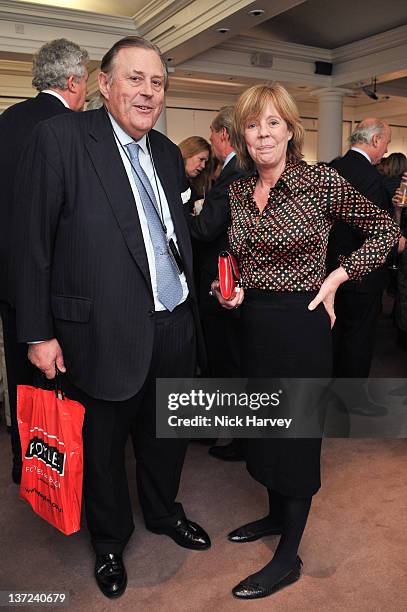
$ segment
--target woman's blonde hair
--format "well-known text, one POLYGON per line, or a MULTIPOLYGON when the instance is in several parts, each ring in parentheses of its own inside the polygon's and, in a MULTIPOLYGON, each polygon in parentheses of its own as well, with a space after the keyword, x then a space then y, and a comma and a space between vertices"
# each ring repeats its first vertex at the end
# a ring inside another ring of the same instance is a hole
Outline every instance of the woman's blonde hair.
POLYGON ((273 103, 277 111, 287 124, 288 128, 292 133, 292 137, 288 143, 286 159, 290 161, 299 161, 303 158, 302 151, 304 139, 304 131, 294 99, 282 85, 276 82, 272 82, 253 86, 242 93, 236 104, 232 132, 232 145, 236 152, 237 158, 241 167, 247 171, 252 171, 255 165, 247 150, 244 133, 248 122, 260 117, 269 102, 273 103))
POLYGON ((189 158, 203 151, 207 151, 209 155, 208 160, 203 171, 195 178, 189 178, 190 183, 191 182, 199 196, 203 196, 209 189, 211 185, 210 175, 211 173, 211 146, 203 137, 197 136, 192 136, 185 139, 178 144, 184 161, 184 167, 189 158))
POLYGON ((203 137, 197 136, 192 136, 185 139, 179 143, 179 147, 185 164, 187 159, 197 154, 202 151, 207 151, 211 154, 211 149, 210 145, 203 137))

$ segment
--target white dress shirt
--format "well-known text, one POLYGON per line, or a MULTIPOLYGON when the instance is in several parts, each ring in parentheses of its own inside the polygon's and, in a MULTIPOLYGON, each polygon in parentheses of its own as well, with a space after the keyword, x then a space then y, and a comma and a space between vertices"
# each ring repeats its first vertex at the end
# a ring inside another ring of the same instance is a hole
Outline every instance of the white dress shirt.
MULTIPOLYGON (((163 311, 166 307, 158 300, 154 251, 143 206, 134 179, 130 161, 122 147, 136 141, 126 133, 109 112, 109 117, 113 127, 116 136, 115 140, 131 186, 135 201, 140 222, 148 262, 155 307, 155 311, 163 311)), ((139 157, 139 161, 149 180, 155 196, 158 206, 158 211, 161 212, 159 204, 161 200, 161 206, 164 224, 167 229, 167 237, 169 241, 172 238, 178 247, 176 236, 167 200, 159 178, 154 169, 148 149, 145 135, 136 143, 140 146, 139 157)), ((183 293, 180 303, 184 302, 188 294, 188 288, 184 272, 180 276, 183 293)))
POLYGON ((352 146, 351 149, 352 150, 357 152, 361 154, 371 163, 373 163, 372 162, 369 156, 365 151, 358 148, 359 147, 352 146))
POLYGON ((229 153, 225 159, 222 166, 222 170, 223 170, 232 158, 236 155, 235 151, 233 151, 229 153))

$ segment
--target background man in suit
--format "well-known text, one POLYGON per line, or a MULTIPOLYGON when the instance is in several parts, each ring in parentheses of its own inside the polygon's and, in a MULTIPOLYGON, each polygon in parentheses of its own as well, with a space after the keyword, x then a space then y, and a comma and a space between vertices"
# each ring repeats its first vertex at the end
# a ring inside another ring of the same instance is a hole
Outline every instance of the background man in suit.
MULTIPOLYGON (((35 98, 26 100, 7 109, 0 117, 0 162, 2 181, 1 185, 2 193, 0 208, 0 304, 3 328, 11 417, 11 437, 13 457, 12 477, 14 482, 19 483, 21 479, 21 448, 16 417, 16 384, 32 384, 33 369, 27 359, 26 346, 17 342, 14 303, 14 281, 12 269, 16 253, 11 240, 11 229, 14 206, 14 185, 20 174, 20 157, 23 149, 37 123, 58 114, 81 110, 85 101, 86 93, 88 52, 67 39, 58 39, 43 45, 33 59, 33 85, 40 92, 35 98)), ((16 222, 23 223, 25 218, 20 218, 16 222)))
MULTIPOLYGON (((210 140, 213 154, 222 164, 221 173, 210 191, 206 195, 204 205, 200 214, 188 218, 191 235, 198 243, 199 293, 200 313, 204 331, 208 360, 207 377, 229 378, 240 377, 239 336, 239 311, 223 309, 217 300, 210 296, 211 283, 218 275, 218 256, 221 251, 229 250, 227 231, 230 221, 230 210, 228 196, 228 188, 232 182, 246 175, 238 165, 236 155, 231 143, 234 106, 226 106, 221 109, 210 126, 211 133, 210 140)), ((218 458, 231 461, 242 459, 240 442, 236 440, 225 446, 216 446, 209 449, 210 454, 218 458)))
POLYGON ((26 342, 45 340, 29 347, 29 359, 51 379, 55 374, 55 365, 66 374, 65 393, 85 405, 84 442, 84 491, 87 522, 96 556, 95 576, 102 593, 110 598, 123 594, 128 580, 121 555, 134 527, 124 461, 124 449, 130 430, 136 441, 138 495, 148 530, 170 536, 178 545, 199 550, 210 547, 209 536, 196 524, 186 518, 181 504, 175 502, 188 440, 155 438, 155 383, 157 377, 186 377, 194 375, 199 320, 192 280, 192 259, 190 239, 182 208, 182 194, 188 189, 180 150, 163 135, 152 129, 162 110, 167 80, 166 65, 156 46, 140 37, 129 37, 117 42, 102 59, 99 85, 106 107, 84 113, 55 118, 40 125, 36 132, 24 162, 25 175, 19 199, 23 211, 28 200, 33 213, 21 236, 22 268, 17 299, 18 339, 26 342), (171 256, 167 243, 171 242, 176 257, 171 256))
MULTIPOLYGON (((334 351, 334 376, 338 377, 361 378, 368 377, 371 365, 376 324, 381 310, 382 294, 388 279, 387 268, 384 266, 367 275, 359 282, 346 281, 337 292, 335 300, 336 323, 333 329, 334 351)), ((391 131, 387 122, 374 118, 368 118, 359 123, 350 138, 351 147, 344 157, 333 161, 331 165, 352 185, 366 197, 381 208, 386 209, 389 203, 382 182, 381 176, 375 167, 386 152, 391 139, 391 131)), ((344 223, 338 222, 332 227, 328 248, 328 271, 337 267, 339 255, 347 255, 361 246, 364 240, 361 234, 344 223)))

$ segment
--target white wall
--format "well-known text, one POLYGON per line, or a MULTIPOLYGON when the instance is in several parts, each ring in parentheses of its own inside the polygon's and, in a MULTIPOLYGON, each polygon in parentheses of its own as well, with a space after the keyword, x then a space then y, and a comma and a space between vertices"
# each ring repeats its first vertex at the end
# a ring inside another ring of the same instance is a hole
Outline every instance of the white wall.
POLYGON ((189 136, 200 136, 209 141, 210 129, 210 124, 218 112, 214 111, 167 107, 166 111, 167 119, 167 136, 177 144, 189 136))

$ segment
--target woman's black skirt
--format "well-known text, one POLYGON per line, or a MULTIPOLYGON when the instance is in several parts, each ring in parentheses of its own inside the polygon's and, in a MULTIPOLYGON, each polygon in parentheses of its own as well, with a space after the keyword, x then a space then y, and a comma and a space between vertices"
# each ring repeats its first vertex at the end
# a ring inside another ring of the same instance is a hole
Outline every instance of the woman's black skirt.
MULTIPOLYGON (((314 312, 307 309, 309 303, 315 296, 317 292, 275 292, 250 289, 245 292, 245 298, 241 308, 242 354, 242 376, 252 379, 261 378, 330 378, 332 366, 330 320, 322 304, 314 312)), ((288 496, 307 497, 316 493, 320 487, 320 460, 321 438, 298 438, 294 439, 282 438, 248 439, 247 450, 247 468, 251 475, 265 486, 288 496)))

